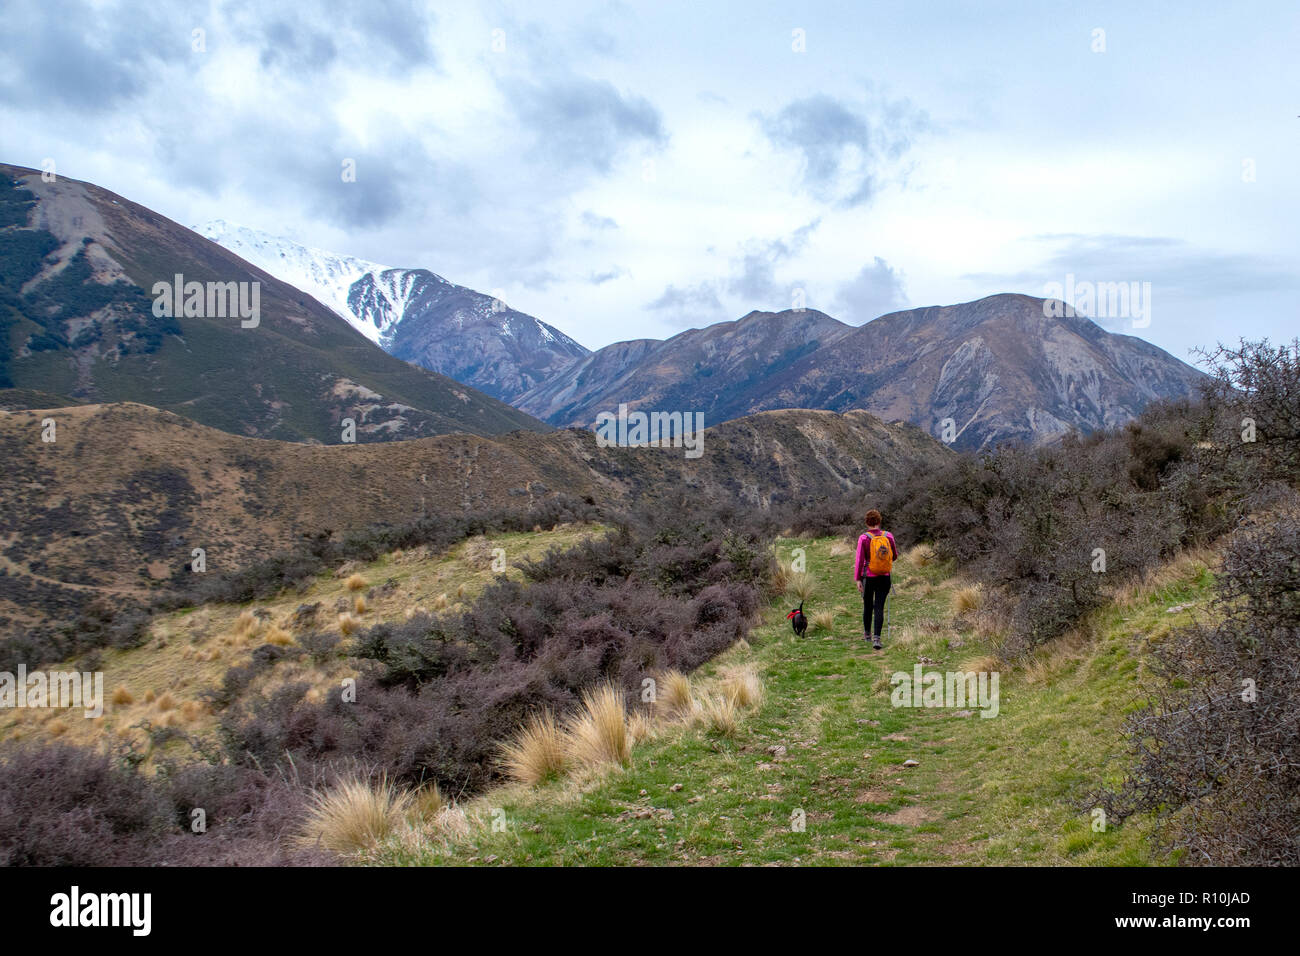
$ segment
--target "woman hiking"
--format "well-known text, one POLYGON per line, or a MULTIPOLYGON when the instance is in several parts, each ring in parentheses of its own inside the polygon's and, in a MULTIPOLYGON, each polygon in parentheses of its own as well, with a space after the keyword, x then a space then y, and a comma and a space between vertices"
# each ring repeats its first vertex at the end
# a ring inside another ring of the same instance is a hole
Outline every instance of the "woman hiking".
POLYGON ((859 537, 856 552, 854 574, 855 582, 864 599, 863 619, 864 625, 864 642, 873 632, 873 617, 874 621, 873 649, 882 650, 881 635, 883 630, 885 601, 891 586, 891 574, 893 561, 899 556, 893 534, 881 529, 882 514, 873 508, 865 516, 868 531, 859 537))

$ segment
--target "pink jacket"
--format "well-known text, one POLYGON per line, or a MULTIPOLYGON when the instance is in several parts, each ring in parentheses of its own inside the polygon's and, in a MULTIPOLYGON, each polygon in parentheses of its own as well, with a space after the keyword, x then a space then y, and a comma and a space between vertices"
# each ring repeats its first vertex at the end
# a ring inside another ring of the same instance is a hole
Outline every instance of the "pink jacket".
POLYGON ((854 571, 854 580, 858 581, 866 577, 876 577, 869 569, 868 541, 882 533, 889 541, 893 557, 896 561, 898 554, 896 544, 892 533, 885 531, 877 531, 877 535, 873 535, 869 532, 861 535, 858 541, 856 552, 854 571))

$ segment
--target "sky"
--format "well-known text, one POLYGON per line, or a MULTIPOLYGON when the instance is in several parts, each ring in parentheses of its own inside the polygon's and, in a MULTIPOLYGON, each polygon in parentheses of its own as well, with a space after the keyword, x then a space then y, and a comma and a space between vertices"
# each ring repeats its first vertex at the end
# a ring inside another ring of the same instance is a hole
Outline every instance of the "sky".
POLYGON ((218 218, 387 265, 426 268, 551 323, 590 348, 803 305, 856 325, 898 309, 957 303, 1004 291, 1041 295, 1103 283, 1137 284, 1131 308, 1087 309, 1105 329, 1140 336, 1180 357, 1243 337, 1288 340, 1300 333, 1300 2, 1273 2, 794 2, 425 3, 385 0, 351 4, 264 0, 130 3, 6 0, 0 44, 0 160, 96 183, 191 227, 218 218))

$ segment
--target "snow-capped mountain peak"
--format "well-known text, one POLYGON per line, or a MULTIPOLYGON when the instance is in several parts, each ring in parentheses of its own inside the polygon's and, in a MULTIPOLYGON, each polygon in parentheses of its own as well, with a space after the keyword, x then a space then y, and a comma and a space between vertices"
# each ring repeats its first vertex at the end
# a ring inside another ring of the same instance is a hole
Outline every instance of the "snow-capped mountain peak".
POLYGON ((552 326, 509 308, 494 298, 453 283, 427 269, 392 267, 303 245, 295 241, 215 219, 194 230, 270 274, 311 295, 388 353, 461 381, 509 402, 550 374, 587 354, 588 350, 552 326))

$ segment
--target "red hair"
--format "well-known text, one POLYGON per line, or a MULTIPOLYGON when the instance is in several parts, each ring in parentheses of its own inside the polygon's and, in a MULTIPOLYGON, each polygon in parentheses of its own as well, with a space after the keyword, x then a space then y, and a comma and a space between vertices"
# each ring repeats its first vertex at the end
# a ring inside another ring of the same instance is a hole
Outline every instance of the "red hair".
POLYGON ((865 516, 866 523, 868 528, 873 528, 880 527, 882 520, 882 516, 879 510, 873 509, 867 512, 865 516))

